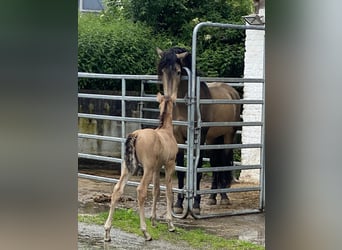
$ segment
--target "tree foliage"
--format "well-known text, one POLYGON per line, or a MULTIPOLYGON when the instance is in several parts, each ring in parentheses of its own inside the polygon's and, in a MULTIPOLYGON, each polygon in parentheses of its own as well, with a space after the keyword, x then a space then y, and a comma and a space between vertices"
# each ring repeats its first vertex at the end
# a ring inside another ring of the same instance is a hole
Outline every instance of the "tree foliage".
MULTIPOLYGON (((181 46, 191 50, 192 31, 196 24, 205 21, 239 24, 243 23, 242 16, 251 13, 252 0, 215 0, 211 1, 203 0, 112 0, 107 2, 107 10, 101 15, 89 15, 81 14, 79 18, 79 39, 78 70, 88 72, 127 74, 156 74, 156 64, 157 56, 155 52, 156 47, 167 49, 173 46, 181 46)), ((244 41, 245 33, 241 30, 232 30, 213 28, 204 28, 198 33, 197 67, 205 76, 239 76, 243 75, 244 41)), ((82 88, 96 87, 102 89, 108 88, 113 85, 102 85, 98 82, 90 85, 83 79, 78 86, 82 88)))

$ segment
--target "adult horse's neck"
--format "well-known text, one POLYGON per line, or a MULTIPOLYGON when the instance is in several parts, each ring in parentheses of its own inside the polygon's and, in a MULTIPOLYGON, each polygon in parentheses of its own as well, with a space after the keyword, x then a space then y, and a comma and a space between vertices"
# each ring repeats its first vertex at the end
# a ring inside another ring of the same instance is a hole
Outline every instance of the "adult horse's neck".
POLYGON ((184 98, 188 96, 188 82, 187 80, 184 80, 180 81, 180 83, 178 87, 177 96, 179 98, 184 98))
MULTIPOLYGON (((188 80, 184 80, 180 82, 177 93, 177 97, 180 98, 184 98, 189 96, 188 91, 188 80)), ((210 109, 210 105, 200 105, 201 115, 201 119, 204 121, 211 121, 212 119, 210 109)), ((210 91, 206 83, 201 81, 200 86, 200 98, 203 99, 211 99, 211 96, 210 91)), ((176 109, 178 109, 177 114, 183 114, 183 118, 186 113, 187 113, 187 109, 186 105, 180 105, 176 104, 176 109)))

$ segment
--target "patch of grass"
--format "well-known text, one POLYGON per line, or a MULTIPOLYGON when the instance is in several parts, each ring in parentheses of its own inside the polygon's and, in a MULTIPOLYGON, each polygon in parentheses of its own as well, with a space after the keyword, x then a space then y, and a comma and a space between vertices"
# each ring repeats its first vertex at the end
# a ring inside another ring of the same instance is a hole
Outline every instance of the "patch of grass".
MULTIPOLYGON (((150 220, 146 220, 148 231, 154 240, 163 239, 176 244, 177 242, 182 241, 187 242, 192 247, 199 249, 220 249, 243 250, 264 250, 264 246, 257 245, 246 241, 236 240, 234 239, 228 240, 224 238, 206 233, 203 229, 185 229, 176 227, 176 232, 168 232, 166 223, 158 222, 157 227, 152 227, 150 220)), ((139 215, 131 209, 116 209, 114 215, 112 227, 119 228, 124 231, 142 236, 140 229, 139 215)), ((94 215, 78 215, 78 221, 81 222, 92 224, 104 225, 108 215, 108 211, 94 215)))

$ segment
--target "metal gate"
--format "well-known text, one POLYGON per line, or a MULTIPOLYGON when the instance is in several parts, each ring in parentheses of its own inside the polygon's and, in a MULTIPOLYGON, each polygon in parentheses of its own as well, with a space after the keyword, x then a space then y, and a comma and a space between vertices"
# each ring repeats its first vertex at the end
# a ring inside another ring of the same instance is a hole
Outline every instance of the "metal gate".
MULTIPOLYGON (((180 218, 185 218, 190 214, 195 218, 203 218, 243 214, 261 212, 264 208, 265 201, 264 182, 264 90, 264 78, 258 79, 236 78, 218 78, 196 77, 196 60, 197 36, 198 30, 202 27, 215 27, 233 29, 249 29, 264 30, 264 26, 222 24, 218 23, 205 22, 199 24, 194 28, 192 44, 192 72, 185 68, 188 74, 188 95, 186 99, 177 98, 177 102, 183 102, 187 104, 188 108, 188 121, 173 121, 173 124, 182 125, 187 127, 187 140, 186 144, 178 144, 178 147, 186 149, 186 166, 176 166, 176 171, 182 171, 186 173, 186 186, 182 189, 173 188, 173 193, 183 193, 185 197, 184 212, 180 215, 173 214, 173 216, 180 218), (203 195, 222 192, 230 193, 241 192, 255 192, 259 192, 259 205, 255 208, 247 208, 235 210, 228 209, 217 213, 208 212, 204 212, 199 215, 192 213, 193 199, 197 194, 203 195), (237 103, 246 105, 251 104, 257 104, 262 105, 262 120, 254 122, 226 122, 222 123, 214 122, 202 122, 199 110, 200 103, 206 105, 212 103, 237 103), (262 131, 261 139, 261 143, 255 144, 233 144, 211 145, 199 145, 201 128, 210 126, 260 126, 262 131), (197 177, 197 173, 216 172, 231 170, 246 170, 248 169, 260 169, 260 181, 259 185, 251 187, 228 188, 222 189, 206 189, 196 190, 197 177), (261 100, 200 100, 199 95, 199 85, 200 81, 212 81, 229 83, 232 86, 242 86, 249 83, 259 83, 263 85, 263 94, 261 100), (233 166, 223 166, 212 168, 196 168, 201 150, 218 149, 226 149, 228 148, 232 149, 253 148, 260 148, 260 164, 252 165, 245 165, 237 164, 233 166), (195 122, 195 113, 198 119, 195 122)), ((150 75, 119 75, 87 73, 79 72, 77 77, 82 78, 116 79, 121 81, 121 95, 110 95, 78 94, 78 98, 91 98, 113 100, 120 101, 122 110, 121 116, 113 116, 93 114, 78 113, 78 118, 98 119, 116 121, 121 123, 121 136, 107 136, 79 133, 78 137, 83 138, 110 141, 121 143, 121 157, 114 157, 102 156, 91 154, 79 153, 77 157, 82 158, 121 163, 124 155, 124 146, 125 138, 127 133, 126 126, 128 122, 152 125, 158 125, 158 120, 154 119, 144 118, 143 112, 150 109, 145 108, 144 105, 149 102, 155 102, 155 95, 146 95, 144 92, 145 85, 151 83, 155 84, 158 83, 158 77, 150 75), (126 80, 136 80, 141 81, 141 92, 140 96, 130 96, 126 94, 126 80), (139 110, 140 114, 139 118, 129 117, 126 116, 126 103, 133 101, 139 102, 139 110)), ((118 179, 109 178, 79 173, 78 177, 102 181, 116 183, 118 179)), ((137 186, 139 182, 129 181, 127 185, 137 186)), ((161 186, 161 190, 166 190, 165 186, 161 186)))

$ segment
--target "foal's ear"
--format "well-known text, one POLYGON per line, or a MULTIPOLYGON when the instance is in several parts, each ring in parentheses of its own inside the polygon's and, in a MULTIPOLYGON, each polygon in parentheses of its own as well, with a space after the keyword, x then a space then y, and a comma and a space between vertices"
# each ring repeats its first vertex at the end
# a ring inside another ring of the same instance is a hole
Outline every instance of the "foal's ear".
POLYGON ((161 103, 164 97, 160 92, 158 92, 157 96, 157 100, 160 104, 161 103))
POLYGON ((159 57, 159 58, 163 58, 162 57, 164 53, 161 49, 157 47, 156 50, 159 57))

